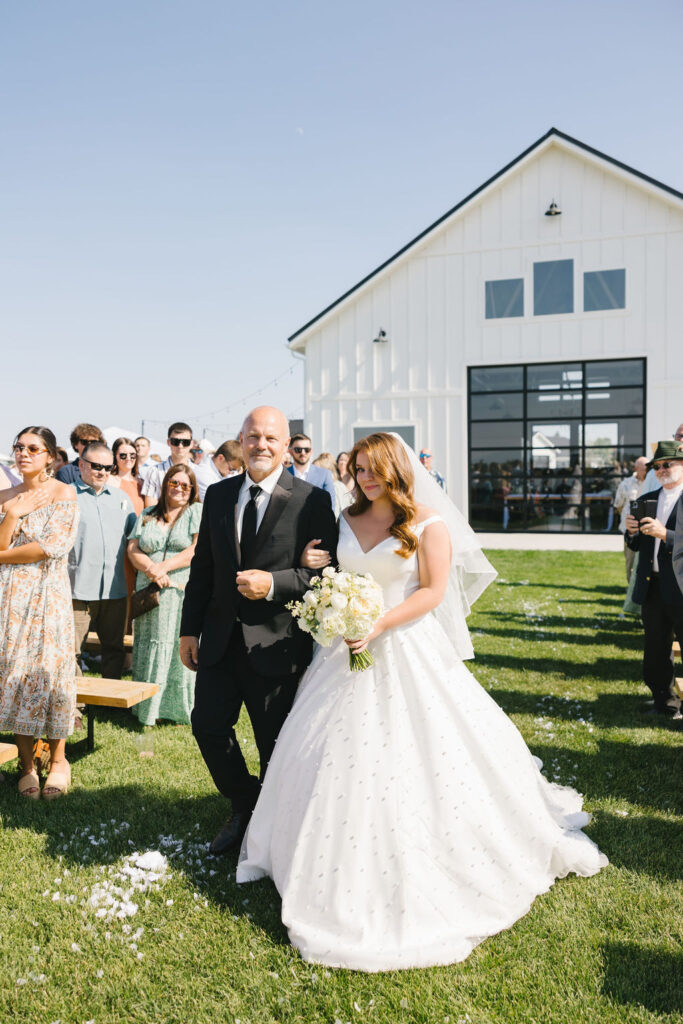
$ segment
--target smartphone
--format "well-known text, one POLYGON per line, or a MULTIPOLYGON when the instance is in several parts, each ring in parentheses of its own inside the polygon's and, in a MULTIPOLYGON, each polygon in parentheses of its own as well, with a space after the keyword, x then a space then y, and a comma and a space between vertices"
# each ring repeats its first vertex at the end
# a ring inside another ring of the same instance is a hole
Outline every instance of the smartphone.
POLYGON ((646 499, 641 498, 630 502, 630 508, 631 514, 636 520, 640 521, 644 518, 649 517, 655 519, 657 515, 657 510, 658 500, 650 498, 646 499))

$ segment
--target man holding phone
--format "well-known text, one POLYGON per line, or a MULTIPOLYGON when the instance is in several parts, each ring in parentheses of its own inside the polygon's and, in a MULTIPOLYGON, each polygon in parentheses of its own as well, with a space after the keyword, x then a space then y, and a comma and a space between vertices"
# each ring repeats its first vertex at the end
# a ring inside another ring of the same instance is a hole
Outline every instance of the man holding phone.
POLYGON ((629 547, 639 552, 633 601, 640 604, 644 631, 643 679, 655 698, 653 705, 644 709, 645 713, 671 716, 679 714, 679 701, 670 702, 675 675, 672 648, 674 636, 683 644, 683 594, 677 583, 672 560, 678 507, 683 490, 683 444, 675 440, 658 442, 653 458, 647 467, 654 469, 660 486, 632 503, 632 509, 625 521, 629 547))

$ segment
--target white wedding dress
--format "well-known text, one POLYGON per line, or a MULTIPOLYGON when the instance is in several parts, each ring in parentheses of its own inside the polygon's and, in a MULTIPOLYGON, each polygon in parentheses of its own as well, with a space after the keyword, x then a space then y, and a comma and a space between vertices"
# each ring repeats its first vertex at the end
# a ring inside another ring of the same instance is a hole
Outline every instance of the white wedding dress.
MULTIPOLYGON (((329 648, 317 648, 277 742, 241 852, 236 881, 246 882, 270 876, 282 897, 282 919, 303 958, 331 966, 373 971, 451 963, 465 959, 475 945, 512 924, 528 911, 535 897, 571 871, 589 877, 608 862, 581 829, 588 822, 579 793, 547 782, 515 726, 470 674, 432 613, 385 634, 371 644, 375 665, 363 672, 350 672, 347 646, 341 641, 329 648)), ((393 552, 398 543, 392 536, 365 553, 342 514, 337 558, 342 569, 371 574, 383 587, 386 608, 397 605, 419 586, 417 557, 402 558, 393 552)), ((433 518, 414 528, 419 537, 433 518)))

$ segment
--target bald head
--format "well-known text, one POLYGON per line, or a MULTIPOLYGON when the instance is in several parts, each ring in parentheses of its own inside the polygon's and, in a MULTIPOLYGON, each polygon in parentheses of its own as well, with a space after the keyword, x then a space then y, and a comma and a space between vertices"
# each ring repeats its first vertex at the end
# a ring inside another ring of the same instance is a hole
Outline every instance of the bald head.
POLYGON ((677 429, 674 435, 674 439, 680 442, 683 442, 683 422, 677 429))
POLYGON ((289 444, 289 429, 288 420, 279 409, 269 406, 262 406, 254 409, 245 418, 240 435, 245 465, 251 479, 258 483, 277 469, 281 467, 284 454, 289 444))
POLYGON ((245 434, 249 427, 253 422, 267 424, 277 428, 280 433, 284 432, 289 440, 289 426, 288 421, 284 414, 280 410, 275 407, 263 405, 252 410, 247 415, 241 429, 241 434, 245 434))
POLYGON ((644 456, 636 458, 634 465, 634 471, 638 480, 644 480, 647 474, 647 467, 648 459, 644 456))

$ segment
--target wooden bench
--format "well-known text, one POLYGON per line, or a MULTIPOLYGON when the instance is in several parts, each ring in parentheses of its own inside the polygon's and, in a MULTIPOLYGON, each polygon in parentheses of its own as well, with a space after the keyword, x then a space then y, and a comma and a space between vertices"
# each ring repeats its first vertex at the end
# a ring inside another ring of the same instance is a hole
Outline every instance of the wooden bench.
MULTIPOLYGON (((100 641, 96 632, 90 631, 87 635, 83 645, 82 650, 91 653, 96 653, 100 651, 101 647, 100 641)), ((124 637, 124 647, 127 651, 133 648, 133 634, 126 634, 124 637)))
POLYGON ((77 703, 85 704, 88 714, 88 722, 86 744, 87 751, 94 750, 94 727, 97 707, 130 708, 158 693, 159 686, 153 683, 112 679, 100 677, 77 677, 77 703))
POLYGON ((1 764, 14 760, 18 757, 18 747, 12 743, 0 742, 0 764, 1 764))

